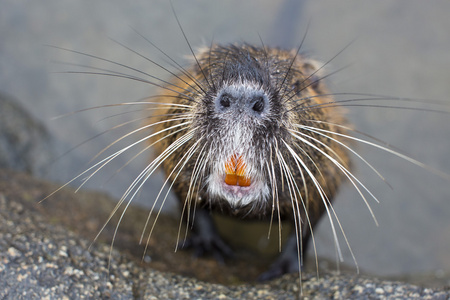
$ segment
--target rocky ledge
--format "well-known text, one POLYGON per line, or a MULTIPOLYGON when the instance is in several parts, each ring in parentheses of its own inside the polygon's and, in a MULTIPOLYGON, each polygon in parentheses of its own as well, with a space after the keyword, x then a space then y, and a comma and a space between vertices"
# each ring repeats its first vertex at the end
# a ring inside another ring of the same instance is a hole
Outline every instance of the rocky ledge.
MULTIPOLYGON (((105 195, 93 192, 74 193, 72 189, 62 190, 44 202, 38 203, 58 187, 19 172, 0 169, 0 299, 288 299, 297 298, 299 294, 298 275, 292 274, 264 284, 254 282, 255 277, 269 262, 254 255, 238 253, 235 260, 221 264, 211 259, 195 259, 189 251, 173 251, 178 232, 178 220, 161 215, 144 257, 144 246, 138 245, 141 231, 149 210, 132 207, 125 215, 133 218, 124 218, 112 248, 109 238, 114 234, 116 219, 112 220, 111 226, 106 226, 96 243, 91 243, 116 203, 105 195)), ((403 283, 386 281, 361 276, 323 272, 317 278, 316 273, 306 273, 302 277, 302 290, 304 299, 387 299, 396 298, 449 299, 450 289, 431 289, 403 283)))

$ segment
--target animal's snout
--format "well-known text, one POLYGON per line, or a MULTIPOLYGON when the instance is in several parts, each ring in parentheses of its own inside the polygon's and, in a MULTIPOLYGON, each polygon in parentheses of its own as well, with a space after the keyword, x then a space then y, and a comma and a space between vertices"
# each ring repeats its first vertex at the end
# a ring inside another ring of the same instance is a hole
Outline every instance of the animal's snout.
POLYGON ((215 100, 215 105, 216 113, 230 117, 244 117, 246 116, 258 118, 262 117, 269 110, 269 104, 268 97, 260 90, 256 90, 243 88, 229 87, 217 96, 215 100))

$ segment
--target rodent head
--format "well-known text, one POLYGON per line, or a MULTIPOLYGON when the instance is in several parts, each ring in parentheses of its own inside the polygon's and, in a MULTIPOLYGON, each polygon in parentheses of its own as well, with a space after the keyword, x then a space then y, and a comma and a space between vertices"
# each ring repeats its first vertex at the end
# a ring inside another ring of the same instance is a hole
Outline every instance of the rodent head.
POLYGON ((206 198, 211 199, 224 200, 234 207, 267 203, 273 196, 273 191, 282 171, 278 167, 280 159, 290 157, 284 143, 291 143, 292 136, 288 133, 302 118, 309 119, 308 112, 298 113, 310 100, 307 96, 314 96, 318 85, 313 81, 317 78, 311 75, 315 70, 312 63, 304 61, 300 64, 292 53, 276 49, 269 53, 265 49, 245 45, 243 46, 215 46, 199 54, 199 64, 203 67, 196 70, 201 85, 205 92, 197 97, 192 109, 194 117, 192 127, 195 131, 195 139, 204 141, 200 147, 199 164, 203 163, 206 198))

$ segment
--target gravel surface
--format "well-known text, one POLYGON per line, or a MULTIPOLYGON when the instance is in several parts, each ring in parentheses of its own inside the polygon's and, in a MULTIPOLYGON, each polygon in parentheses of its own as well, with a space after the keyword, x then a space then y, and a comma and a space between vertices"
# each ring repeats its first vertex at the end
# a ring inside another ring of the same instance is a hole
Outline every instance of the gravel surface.
MULTIPOLYGON (((234 284, 224 284, 212 283, 176 274, 179 270, 175 268, 167 272, 156 271, 148 264, 141 263, 131 252, 118 247, 111 250, 110 245, 101 242, 95 243, 89 248, 92 241, 67 229, 70 220, 76 222, 71 226, 87 229, 98 225, 86 225, 88 216, 98 219, 98 215, 93 208, 93 204, 100 206, 98 211, 102 212, 102 207, 110 209, 106 203, 113 206, 115 201, 97 193, 88 193, 74 194, 72 190, 59 192, 56 197, 41 204, 37 203, 57 187, 21 173, 0 169, 0 299, 295 299, 299 293, 298 275, 291 274, 265 284, 244 283, 234 284)), ((431 289, 403 283, 386 281, 353 275, 339 275, 322 271, 318 279, 312 272, 303 274, 302 288, 304 299, 397 299, 401 298, 418 299, 450 299, 450 289, 431 289)), ((174 254, 174 256, 182 255, 187 264, 204 261, 203 259, 193 259, 184 250, 174 254)), ((213 267, 222 272, 229 272, 229 268, 217 264, 213 267)), ((168 233, 176 232, 176 221, 175 228, 166 228, 168 233)), ((190 267, 201 269, 203 266, 199 263, 190 267)), ((123 234, 127 235, 130 227, 125 226, 123 234)), ((141 215, 137 212, 135 220, 139 221, 141 215)))

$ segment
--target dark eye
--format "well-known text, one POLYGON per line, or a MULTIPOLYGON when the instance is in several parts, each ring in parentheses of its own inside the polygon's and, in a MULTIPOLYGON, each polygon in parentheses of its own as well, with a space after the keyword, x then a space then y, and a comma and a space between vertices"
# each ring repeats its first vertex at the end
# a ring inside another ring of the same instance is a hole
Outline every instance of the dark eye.
POLYGON ((258 113, 262 113, 264 109, 265 106, 264 99, 263 97, 257 97, 255 100, 255 101, 252 108, 253 110, 254 111, 258 113))

